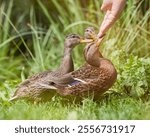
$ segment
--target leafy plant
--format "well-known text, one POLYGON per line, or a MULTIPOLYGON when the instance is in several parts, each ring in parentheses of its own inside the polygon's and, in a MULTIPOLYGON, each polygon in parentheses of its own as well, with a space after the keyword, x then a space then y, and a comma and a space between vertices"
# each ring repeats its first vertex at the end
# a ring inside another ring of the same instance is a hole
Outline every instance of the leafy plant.
POLYGON ((148 95, 150 90, 150 69, 149 71, 150 63, 150 58, 145 59, 143 58, 138 58, 137 56, 130 55, 127 59, 125 64, 120 67, 118 73, 119 73, 118 78, 117 85, 120 87, 117 87, 119 91, 119 92, 123 92, 130 96, 137 97, 141 97, 145 95, 148 95))

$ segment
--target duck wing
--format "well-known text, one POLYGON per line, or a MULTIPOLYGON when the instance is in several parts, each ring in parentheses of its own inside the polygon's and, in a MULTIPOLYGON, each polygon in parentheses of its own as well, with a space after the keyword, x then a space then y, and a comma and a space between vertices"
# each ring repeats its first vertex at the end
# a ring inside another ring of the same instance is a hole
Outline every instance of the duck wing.
POLYGON ((18 87, 26 86, 34 82, 35 81, 37 81, 47 76, 48 75, 49 75, 53 72, 49 70, 50 71, 46 71, 39 73, 35 74, 29 77, 17 86, 18 87))

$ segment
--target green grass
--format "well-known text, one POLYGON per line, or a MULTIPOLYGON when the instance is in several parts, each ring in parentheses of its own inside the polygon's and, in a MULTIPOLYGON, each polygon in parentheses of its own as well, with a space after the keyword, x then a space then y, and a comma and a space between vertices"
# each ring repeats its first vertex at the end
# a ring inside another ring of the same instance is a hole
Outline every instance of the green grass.
POLYGON ((91 99, 84 99, 80 102, 75 102, 74 99, 70 100, 68 98, 59 96, 59 95, 54 96, 53 99, 46 103, 33 104, 33 103, 20 100, 16 102, 12 103, 8 102, 8 100, 10 96, 14 91, 15 89, 15 85, 19 82, 17 81, 13 81, 11 82, 7 82, 3 83, 3 87, 1 84, 0 93, 1 98, 0 101, 0 119, 150 119, 150 102, 149 98, 140 98, 130 97, 127 95, 113 92, 112 94, 108 92, 102 96, 100 100, 96 102, 91 99))
POLYGON ((0 109, 1 113, 0 114, 0 119, 39 119, 59 119, 82 119, 87 120, 91 119, 95 120, 96 119, 105 120, 109 120, 118 119, 122 120, 127 119, 125 120, 140 119, 150 119, 150 114, 149 116, 150 108, 150 101, 148 102, 144 102, 141 100, 137 100, 130 97, 116 96, 112 95, 108 97, 105 97, 98 102, 97 103, 89 99, 84 99, 81 104, 66 101, 64 98, 56 96, 53 100, 47 103, 43 103, 36 105, 23 101, 18 101, 13 104, 7 104, 3 105, 0 109))
MULTIPOLYGON (((100 10, 101 1, 94 0, 90 0, 87 2, 83 2, 80 0, 64 0, 60 6, 61 0, 55 0, 47 1, 37 0, 37 2, 26 0, 22 0, 21 4, 19 0, 7 0, 3 1, 0 1, 0 119, 150 119, 150 47, 150 11, 146 8, 150 6, 149 0, 136 1, 127 1, 127 5, 121 17, 113 27, 108 32, 100 50, 104 56, 112 61, 116 68, 118 73, 118 77, 117 81, 111 89, 97 102, 90 99, 84 99, 79 103, 75 103, 73 100, 69 101, 64 97, 56 95, 53 99, 48 102, 35 105, 29 102, 23 101, 18 101, 12 104, 8 102, 8 100, 15 90, 16 85, 23 80, 34 73, 49 69, 54 70, 59 66, 63 52, 63 44, 66 35, 70 33, 78 33, 83 35, 84 29, 88 26, 94 26, 98 33, 99 26, 103 18, 103 14, 100 10)), ((76 68, 80 66, 85 62, 82 53, 84 47, 80 46, 74 49, 73 56, 76 68)))

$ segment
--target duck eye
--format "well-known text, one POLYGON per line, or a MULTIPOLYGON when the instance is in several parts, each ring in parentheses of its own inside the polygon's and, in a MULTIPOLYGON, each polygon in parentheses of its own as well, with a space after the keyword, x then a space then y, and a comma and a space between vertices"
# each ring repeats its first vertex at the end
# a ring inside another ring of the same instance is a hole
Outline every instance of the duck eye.
POLYGON ((89 29, 87 29, 86 32, 89 32, 89 29))
POLYGON ((76 38, 75 34, 74 36, 73 34, 72 38, 76 38))
POLYGON ((51 85, 55 85, 55 83, 53 82, 48 83, 51 85))

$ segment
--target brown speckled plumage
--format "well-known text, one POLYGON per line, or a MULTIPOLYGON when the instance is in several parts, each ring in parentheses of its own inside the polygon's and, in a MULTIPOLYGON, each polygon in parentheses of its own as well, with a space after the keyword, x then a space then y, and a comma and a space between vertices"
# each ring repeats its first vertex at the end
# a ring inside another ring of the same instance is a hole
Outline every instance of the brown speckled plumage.
MULTIPOLYGON (((88 96, 92 95, 95 97, 99 96, 111 87, 115 81, 117 77, 117 73, 115 68, 113 64, 109 60, 102 57, 103 56, 99 57, 95 57, 100 60, 100 63, 96 63, 101 65, 97 66, 94 66, 94 64, 90 65, 91 64, 86 64, 84 65, 79 69, 75 71, 71 72, 72 77, 75 78, 83 80, 85 83, 80 82, 80 83, 70 86, 72 87, 67 87, 60 91, 61 94, 64 95, 69 95, 84 96, 88 96)), ((87 63, 90 63, 89 60, 91 61, 91 59, 92 58, 87 59, 86 54, 85 56, 87 63)), ((98 48, 96 47, 97 48, 96 52, 99 52, 98 48)), ((94 46, 93 44, 97 45, 94 43, 90 46, 94 46)), ((90 50, 89 51, 90 53, 90 50)))
POLYGON ((76 78, 83 81, 76 83, 78 84, 73 84, 69 87, 65 87, 60 90, 59 91, 60 94, 65 95, 72 95, 84 97, 87 96, 91 96, 91 95, 97 98, 99 96, 111 87, 115 81, 117 77, 117 73, 115 68, 111 61, 107 59, 102 56, 99 50, 99 46, 103 38, 99 39, 96 38, 96 34, 93 28, 89 27, 90 28, 87 28, 85 32, 85 36, 88 40, 88 38, 93 38, 94 40, 94 42, 88 43, 85 48, 84 51, 84 53, 85 59, 87 63, 77 70, 70 73, 72 78, 76 79, 76 78))
MULTIPOLYGON (((71 54, 72 50, 76 45, 80 43, 80 41, 81 37, 79 35, 75 34, 71 34, 66 37, 64 47, 64 55, 61 63, 59 68, 55 71, 47 71, 36 74, 30 77, 17 86, 16 92, 14 94, 10 101, 13 101, 19 99, 24 99, 31 100, 39 102, 40 101, 46 101, 50 99, 55 93, 56 95, 56 87, 54 87, 55 84, 59 85, 63 84, 64 87, 66 81, 60 79, 61 76, 70 72, 74 70, 73 62, 72 59, 71 54)), ((69 80, 71 79, 66 79, 69 80)))

